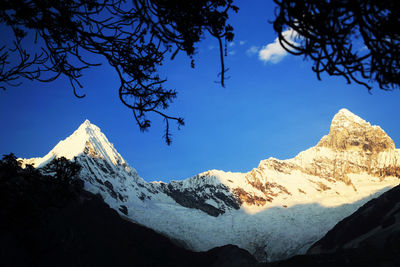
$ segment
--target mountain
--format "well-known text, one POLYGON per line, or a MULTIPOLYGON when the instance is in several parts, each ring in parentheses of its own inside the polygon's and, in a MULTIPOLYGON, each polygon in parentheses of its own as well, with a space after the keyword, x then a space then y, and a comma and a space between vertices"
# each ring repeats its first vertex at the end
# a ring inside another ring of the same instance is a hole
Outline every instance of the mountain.
POLYGON ((400 186, 396 186, 375 199, 371 200, 360 208, 350 216, 342 220, 321 239, 317 242, 308 250, 308 254, 313 254, 330 253, 348 249, 358 249, 368 253, 381 254, 390 254, 397 255, 398 264, 400 265, 400 259, 398 253, 400 250, 400 245, 398 241, 400 237, 400 186))
POLYGON ((333 118, 328 135, 324 136, 316 146, 300 153, 292 159, 282 160, 271 158, 261 161, 258 167, 247 173, 235 173, 216 170, 206 171, 188 179, 169 183, 157 182, 148 183, 125 161, 103 134, 98 127, 86 121, 69 137, 59 143, 43 158, 23 159, 24 164, 31 164, 44 171, 46 166, 52 159, 63 156, 82 165, 80 176, 85 182, 85 189, 94 193, 100 193, 108 204, 122 215, 131 220, 172 238, 182 246, 195 251, 203 251, 228 244, 236 245, 247 250, 258 259, 270 261, 284 259, 293 255, 305 253, 312 244, 321 238, 338 222, 351 214, 366 202, 398 184, 400 175, 400 151, 396 149, 393 140, 378 126, 374 126, 347 110, 342 108, 333 118))
POLYGON ((311 246, 306 255, 296 256, 286 260, 278 262, 274 262, 271 266, 276 267, 304 266, 324 266, 331 267, 341 266, 358 267, 375 266, 395 267, 400 266, 400 243, 398 242, 400 237, 400 184, 374 199, 366 203, 351 215, 345 218, 337 224, 321 239, 311 246))
MULTIPOLYGON (((247 251, 231 245, 215 248, 206 252, 193 252, 178 246, 168 238, 145 227, 128 221, 122 218, 102 200, 102 197, 83 190, 83 182, 79 179, 61 179, 43 175, 31 168, 21 169, 14 159, 6 161, 0 161, 0 201, 2 205, 0 212, 0 261, 2 266, 12 267, 39 266, 43 267, 48 266, 160 266, 187 266, 200 267, 209 266, 222 267, 262 266, 247 251)), ((68 168, 64 168, 58 172, 68 173, 68 168)))

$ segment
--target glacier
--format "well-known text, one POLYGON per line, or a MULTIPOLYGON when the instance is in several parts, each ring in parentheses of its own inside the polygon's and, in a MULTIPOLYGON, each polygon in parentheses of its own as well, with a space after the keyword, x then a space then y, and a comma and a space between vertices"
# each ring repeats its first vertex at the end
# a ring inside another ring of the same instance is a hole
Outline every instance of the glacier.
POLYGON ((259 261, 273 261, 287 258, 294 255, 303 253, 337 223, 354 212, 366 202, 400 183, 400 150, 395 148, 394 141, 378 126, 374 126, 346 109, 341 109, 333 118, 328 135, 324 136, 317 145, 299 153, 296 157, 286 160, 271 158, 261 161, 258 167, 246 173, 236 173, 217 170, 206 171, 188 179, 169 182, 147 182, 138 175, 137 171, 126 162, 97 126, 86 120, 73 134, 57 144, 48 154, 41 158, 22 159, 24 165, 30 164, 39 169, 45 167, 53 158, 64 157, 70 160, 76 160, 82 167, 79 177, 85 182, 85 189, 93 193, 101 194, 105 202, 127 219, 151 228, 169 237, 185 247, 197 251, 205 251, 220 245, 233 244, 250 251, 259 261))

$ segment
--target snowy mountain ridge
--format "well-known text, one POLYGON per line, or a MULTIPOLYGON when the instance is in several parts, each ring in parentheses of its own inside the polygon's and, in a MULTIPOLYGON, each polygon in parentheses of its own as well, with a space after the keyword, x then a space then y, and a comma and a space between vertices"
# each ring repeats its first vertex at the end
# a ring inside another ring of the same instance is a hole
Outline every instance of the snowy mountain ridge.
POLYGON ((247 173, 235 173, 216 170, 207 171, 187 179, 168 183, 158 182, 147 183, 130 167, 98 128, 87 120, 68 138, 60 142, 43 158, 24 159, 25 163, 40 168, 44 166, 54 158, 63 156, 71 160, 75 159, 82 167, 80 176, 85 182, 85 188, 94 193, 100 193, 109 205, 132 220, 180 241, 185 246, 197 251, 207 250, 214 247, 229 244, 234 244, 247 250, 261 260, 276 260, 303 253, 337 223, 373 197, 398 184, 400 175, 400 153, 389 136, 378 126, 373 126, 344 108, 333 117, 329 133, 314 147, 300 153, 292 159, 282 160, 271 158, 261 161, 258 167, 247 173))
POLYGON ((60 141, 47 155, 42 158, 34 158, 30 160, 34 163, 35 167, 39 168, 47 163, 55 157, 60 157, 62 156, 70 160, 81 154, 87 154, 94 158, 101 158, 108 161, 114 165, 122 164, 126 164, 125 160, 120 155, 97 126, 93 124, 91 124, 89 120, 85 120, 73 134, 64 140, 60 141))

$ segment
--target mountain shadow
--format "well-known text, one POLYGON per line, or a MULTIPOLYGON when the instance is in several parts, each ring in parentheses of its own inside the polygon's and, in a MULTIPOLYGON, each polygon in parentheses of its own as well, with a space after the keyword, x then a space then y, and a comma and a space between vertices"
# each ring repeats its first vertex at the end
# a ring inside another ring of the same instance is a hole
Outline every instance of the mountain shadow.
POLYGON ((86 120, 68 137, 60 142, 43 157, 22 160, 23 165, 32 164, 43 173, 52 160, 62 157, 77 163, 82 167, 78 177, 84 181, 85 189, 95 194, 101 194, 105 202, 125 218, 152 229, 184 244, 186 248, 195 251, 206 251, 218 246, 233 244, 250 252, 260 261, 265 261, 265 252, 270 261, 286 259, 294 255, 304 254, 309 247, 331 229, 336 223, 352 213, 371 198, 370 194, 398 184, 400 175, 400 150, 396 149, 394 142, 379 126, 374 126, 346 109, 341 109, 333 118, 328 135, 323 136, 318 144, 300 153, 292 159, 281 160, 273 158, 262 160, 257 167, 246 173, 235 173, 216 170, 206 171, 188 179, 166 183, 160 182, 148 182, 138 175, 136 170, 126 162, 113 145, 102 132, 100 128, 86 120))
POLYGON ((400 185, 399 185, 382 194, 382 195, 366 203, 351 215, 342 220, 308 250, 307 255, 296 256, 284 261, 272 263, 271 266, 279 267, 302 266, 364 266, 385 266, 390 267, 400 266, 400 185))
POLYGON ((83 190, 83 182, 78 179, 66 179, 59 167, 59 175, 62 179, 43 175, 33 168, 28 167, 22 170, 12 155, 6 160, 0 161, 0 200, 2 204, 0 226, 0 257, 2 266, 200 266, 256 266, 260 264, 246 251, 232 245, 216 248, 206 252, 196 253, 177 246, 169 239, 147 228, 122 219, 115 210, 111 209, 102 199, 102 197, 83 190))

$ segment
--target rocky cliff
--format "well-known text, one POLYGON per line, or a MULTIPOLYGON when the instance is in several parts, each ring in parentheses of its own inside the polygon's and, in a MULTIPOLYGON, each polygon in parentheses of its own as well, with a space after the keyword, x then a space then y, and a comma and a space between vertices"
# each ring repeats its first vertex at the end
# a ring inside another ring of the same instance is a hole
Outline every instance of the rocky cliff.
POLYGON ((372 125, 343 108, 333 118, 329 133, 314 147, 300 153, 292 159, 282 160, 271 158, 261 161, 258 167, 246 173, 235 173, 216 170, 207 171, 187 179, 168 183, 158 182, 146 182, 121 156, 96 125, 86 121, 69 137, 58 144, 44 157, 24 161, 40 168, 45 166, 51 159, 62 156, 78 162, 82 167, 80 176, 85 182, 85 188, 94 193, 99 193, 112 208, 136 222, 178 240, 186 247, 197 251, 201 251, 228 244, 233 244, 245 249, 262 260, 275 260, 306 252, 311 244, 319 239, 339 221, 349 215, 373 197, 378 195, 399 183, 400 169, 400 154, 392 140, 380 127, 372 125))

